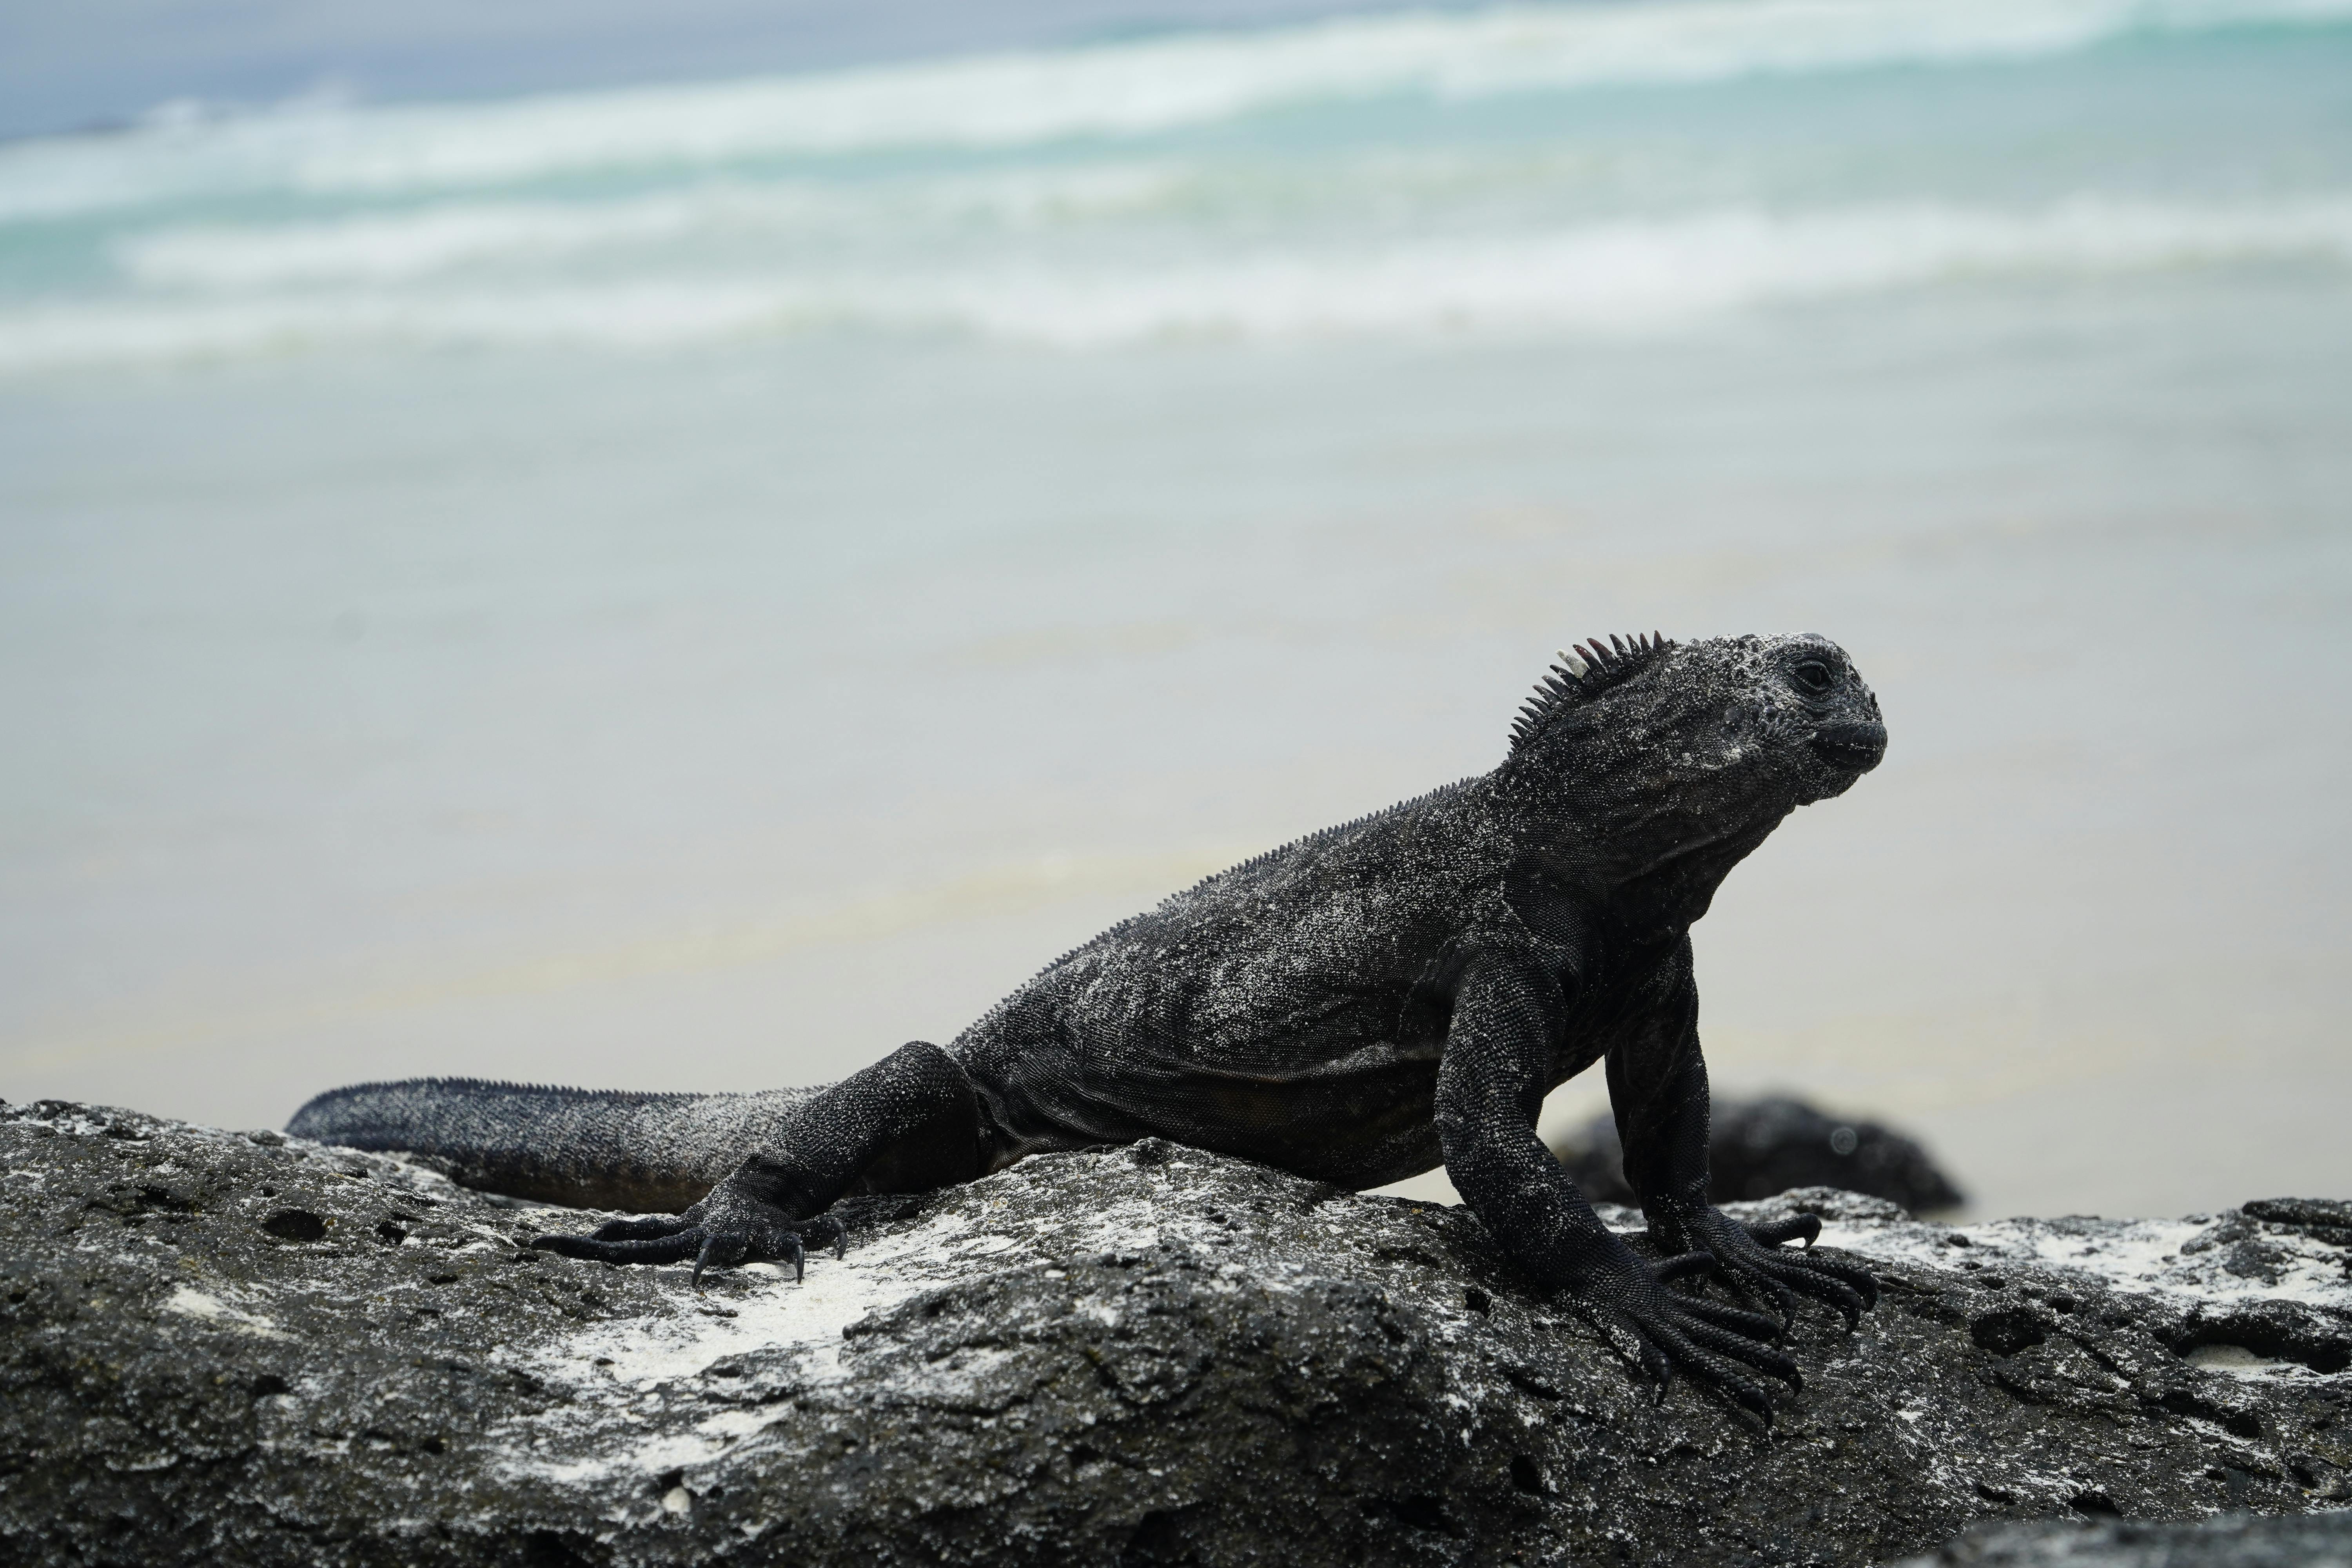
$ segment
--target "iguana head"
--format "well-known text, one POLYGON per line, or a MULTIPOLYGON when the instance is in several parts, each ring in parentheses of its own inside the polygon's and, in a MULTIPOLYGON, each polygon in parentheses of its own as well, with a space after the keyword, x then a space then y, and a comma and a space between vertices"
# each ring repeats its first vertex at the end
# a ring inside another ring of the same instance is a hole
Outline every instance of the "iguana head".
POLYGON ((1886 738, 1876 699, 1838 645, 1816 634, 1675 642, 1658 636, 1599 639, 1565 652, 1518 719, 1507 770, 1542 792, 1562 791, 1581 811, 1620 831, 1648 824, 1667 840, 1726 839, 1775 824, 1793 807, 1840 795, 1881 761, 1886 738))
POLYGON ((1798 805, 1841 795, 1883 759, 1887 739, 1876 698, 1839 645, 1815 633, 1783 637, 1711 639, 1672 650, 1657 673, 1660 689, 1649 705, 1660 717, 1679 714, 1697 737, 1715 741, 1711 770, 1741 779, 1740 790, 1785 791, 1798 805), (1693 708, 1679 699, 1678 689, 1714 694, 1693 708))

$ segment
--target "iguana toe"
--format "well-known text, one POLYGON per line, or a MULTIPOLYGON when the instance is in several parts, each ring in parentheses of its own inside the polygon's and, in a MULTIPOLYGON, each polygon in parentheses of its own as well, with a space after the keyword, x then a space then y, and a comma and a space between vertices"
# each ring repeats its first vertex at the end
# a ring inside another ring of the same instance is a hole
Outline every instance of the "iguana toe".
POLYGON ((667 1264, 693 1259, 690 1282, 698 1291, 703 1273, 753 1261, 773 1261, 793 1267, 796 1283, 804 1278, 808 1243, 830 1244, 836 1258, 845 1257, 846 1226, 829 1214, 804 1220, 762 1219, 754 1225, 698 1222, 691 1209, 684 1215, 643 1217, 607 1222, 589 1236, 553 1234, 532 1237, 530 1247, 572 1258, 618 1264, 667 1264))
POLYGON ((1839 1310, 1850 1330, 1857 1328, 1861 1313, 1877 1303, 1878 1285, 1866 1268, 1815 1254, 1811 1248, 1822 1227, 1817 1216, 1799 1215, 1761 1226, 1747 1226, 1712 1209, 1694 1228, 1722 1266, 1723 1277, 1770 1297, 1789 1315, 1800 1297, 1813 1299, 1839 1310), (1805 1251, 1783 1251, 1783 1242, 1801 1238, 1805 1251))
POLYGON ((1779 1220, 1745 1227, 1752 1238, 1764 1247, 1776 1247, 1790 1240, 1801 1240, 1805 1249, 1810 1250, 1821 1233, 1822 1222, 1818 1216, 1811 1214, 1800 1214, 1779 1220))
POLYGON ((657 1239, 674 1236, 688 1228, 688 1222, 678 1215, 651 1215, 608 1221, 591 1234, 593 1240, 604 1241, 657 1239))
POLYGON ((613 1263, 652 1264, 672 1263, 694 1256, 702 1239, 698 1231, 683 1231, 663 1237, 608 1240, 591 1236, 545 1235, 530 1238, 530 1247, 568 1258, 613 1263))

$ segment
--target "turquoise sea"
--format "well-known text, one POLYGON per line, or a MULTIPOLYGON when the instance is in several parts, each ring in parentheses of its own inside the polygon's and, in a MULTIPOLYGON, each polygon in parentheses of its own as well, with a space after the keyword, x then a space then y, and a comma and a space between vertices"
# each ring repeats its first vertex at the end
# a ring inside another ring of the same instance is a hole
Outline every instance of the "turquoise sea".
POLYGON ((1719 1088, 1786 1087, 1921 1129, 1989 1213, 2197 1209, 2284 1192, 2352 1193, 2352 0, 1660 0, 1381 15, 835 71, 466 103, 162 111, 124 131, 0 145, 0 1096, 71 1095, 234 1124, 276 1123, 313 1089, 358 1079, 450 1072, 640 1087, 754 1087, 834 1078, 909 1037, 944 1038, 1055 952, 1225 861, 1488 765, 1553 647, 1596 631, 1821 630, 1843 641, 1880 691, 1894 738, 1886 764, 1845 798, 1803 813, 1735 877, 1698 936, 1707 1046, 1719 1088))

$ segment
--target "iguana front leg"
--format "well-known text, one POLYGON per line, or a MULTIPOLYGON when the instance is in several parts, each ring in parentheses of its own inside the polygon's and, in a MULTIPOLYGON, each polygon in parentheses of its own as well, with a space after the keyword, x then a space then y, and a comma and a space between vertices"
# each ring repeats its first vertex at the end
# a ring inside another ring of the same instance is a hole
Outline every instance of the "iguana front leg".
POLYGON ((774 1259, 803 1268, 807 1245, 832 1243, 839 1253, 846 1235, 842 1224, 824 1211, 847 1192, 921 1192, 972 1179, 979 1173, 980 1129, 977 1098, 961 1066, 934 1044, 911 1042, 882 1061, 793 1105, 765 1137, 771 1147, 750 1152, 740 1165, 699 1201, 676 1215, 612 1221, 590 1236, 551 1235, 533 1238, 531 1246, 569 1257, 618 1263, 666 1264, 694 1258, 696 1284, 704 1269, 774 1259))
POLYGON ((1641 1200, 1656 1245, 1674 1253, 1701 1248, 1719 1264, 1718 1274, 1770 1300, 1786 1318, 1792 1317, 1799 1297, 1810 1297, 1840 1310, 1851 1329, 1877 1298, 1876 1281, 1860 1266, 1812 1256, 1809 1250, 1821 1227, 1819 1220, 1807 1215, 1763 1226, 1746 1226, 1708 1204, 1709 1089, 1696 1028, 1697 997, 1686 937, 1660 982, 1669 994, 1639 1033, 1619 1043, 1609 1052, 1607 1073, 1627 1180, 1641 1200), (1808 1251, 1788 1252, 1780 1244, 1801 1238, 1808 1251))
POLYGON ((1716 1267, 1707 1252, 1646 1261, 1601 1224, 1583 1195, 1534 1132, 1559 1021, 1566 1006, 1560 986, 1534 962, 1497 956, 1475 963, 1457 991, 1438 1081, 1435 1117, 1448 1174, 1469 1205, 1516 1261, 1539 1280, 1567 1294, 1605 1326, 1631 1333, 1644 1368, 1664 1386, 1677 1369, 1717 1389, 1769 1423, 1772 1404, 1748 1370, 1800 1384, 1798 1368, 1769 1343, 1781 1331, 1769 1318, 1674 1292, 1667 1282, 1680 1275, 1716 1267))

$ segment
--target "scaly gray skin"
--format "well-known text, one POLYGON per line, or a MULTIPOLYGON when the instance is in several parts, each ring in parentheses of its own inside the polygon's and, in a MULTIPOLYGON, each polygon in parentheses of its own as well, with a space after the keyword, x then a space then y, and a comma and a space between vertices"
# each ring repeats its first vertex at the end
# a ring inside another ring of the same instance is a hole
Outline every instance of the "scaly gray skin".
POLYGON ((1685 1370, 1769 1420, 1771 1406, 1750 1370, 1798 1384, 1771 1318, 1666 1288, 1676 1276, 1710 1271, 1788 1312, 1806 1295, 1856 1317, 1877 1293, 1866 1270, 1780 1247, 1818 1234, 1818 1221, 1751 1231, 1706 1204, 1708 1101, 1688 933, 1727 873, 1797 806, 1839 795, 1882 758, 1885 736, 1875 699, 1835 644, 1808 637, 1593 642, 1556 666, 1517 721, 1509 755, 1494 771, 1302 840, 1204 880, 1056 961, 944 1047, 917 1041, 837 1085, 749 1096, 608 1094, 451 1079, 331 1090, 302 1108, 289 1131, 324 1142, 427 1155, 467 1184, 558 1202, 676 1214, 536 1242, 565 1256, 640 1263, 803 1260, 806 1242, 842 1240, 826 1209, 847 1193, 927 1190, 999 1169, 1029 1153, 1161 1136, 1362 1189, 1444 1165, 1463 1197, 1522 1268, 1621 1333, 1660 1384, 1685 1370), (1625 1156, 1659 1262, 1607 1230, 1533 1130, 1546 1092, 1602 1059, 1625 1156))

